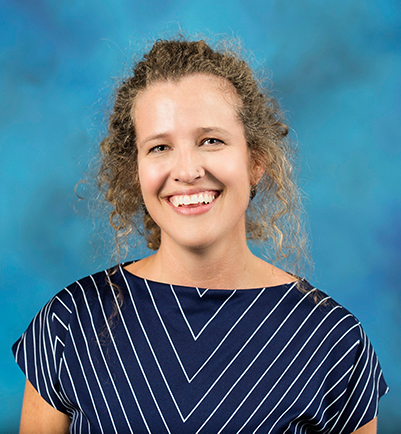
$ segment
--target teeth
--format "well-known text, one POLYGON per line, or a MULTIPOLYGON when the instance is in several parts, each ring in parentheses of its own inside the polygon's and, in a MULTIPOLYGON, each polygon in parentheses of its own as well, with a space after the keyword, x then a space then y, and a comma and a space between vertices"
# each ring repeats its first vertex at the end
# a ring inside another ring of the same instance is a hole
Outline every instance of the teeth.
POLYGON ((187 195, 183 195, 173 196, 170 198, 170 202, 176 207, 182 206, 185 205, 192 205, 204 203, 205 204, 211 203, 216 197, 216 193, 199 193, 201 194, 187 195))

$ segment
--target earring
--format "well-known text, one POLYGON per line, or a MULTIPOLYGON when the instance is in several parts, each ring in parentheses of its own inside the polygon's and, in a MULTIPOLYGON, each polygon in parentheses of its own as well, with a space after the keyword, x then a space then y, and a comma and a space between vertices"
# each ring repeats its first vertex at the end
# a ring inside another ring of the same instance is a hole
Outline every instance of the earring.
POLYGON ((257 187, 256 185, 252 185, 250 189, 250 198, 251 202, 253 200, 257 193, 257 187))

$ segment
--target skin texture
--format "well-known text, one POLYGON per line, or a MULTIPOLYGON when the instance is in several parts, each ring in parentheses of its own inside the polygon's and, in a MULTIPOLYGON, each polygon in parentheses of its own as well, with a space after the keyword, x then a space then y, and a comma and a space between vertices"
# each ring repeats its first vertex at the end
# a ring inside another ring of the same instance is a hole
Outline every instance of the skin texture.
POLYGON ((68 433, 70 422, 69 416, 57 410, 47 403, 38 393, 28 380, 26 382, 24 398, 21 416, 20 430, 20 434, 64 434, 68 433))
POLYGON ((136 105, 135 113, 138 151, 139 176, 144 201, 150 214, 162 231, 163 244, 168 249, 173 248, 172 244, 192 249, 201 249, 212 244, 229 233, 237 238, 243 238, 245 223, 245 211, 248 205, 250 186, 250 162, 242 125, 236 118, 236 113, 232 103, 226 100, 233 100, 232 91, 225 93, 220 89, 222 83, 213 76, 200 75, 185 78, 178 83, 169 82, 153 86, 142 95, 136 105), (173 194, 187 194, 196 191, 209 191, 221 193, 207 213, 192 218, 178 213, 182 208, 173 208, 166 199, 173 194))
POLYGON ((376 434, 377 432, 377 418, 375 418, 367 424, 355 431, 355 433, 360 434, 376 434))
MULTIPOLYGON (((267 287, 292 282, 293 277, 253 255, 246 244, 245 213, 248 205, 251 185, 255 185, 263 174, 258 164, 252 160, 245 139, 243 126, 237 116, 236 106, 239 102, 234 90, 228 82, 213 76, 199 74, 186 77, 177 82, 165 82, 151 86, 140 95, 132 111, 137 134, 139 179, 146 208, 161 230, 161 245, 156 254, 127 266, 129 272, 148 279, 173 284, 221 289, 267 287), (188 207, 176 207, 170 202, 171 197, 204 192, 216 197, 212 204, 188 207)), ((27 380, 22 414, 20 434, 56 434, 68 432, 69 421, 68 416, 56 410, 43 400, 27 380)), ((356 431, 360 434, 376 434, 376 419, 356 431)))

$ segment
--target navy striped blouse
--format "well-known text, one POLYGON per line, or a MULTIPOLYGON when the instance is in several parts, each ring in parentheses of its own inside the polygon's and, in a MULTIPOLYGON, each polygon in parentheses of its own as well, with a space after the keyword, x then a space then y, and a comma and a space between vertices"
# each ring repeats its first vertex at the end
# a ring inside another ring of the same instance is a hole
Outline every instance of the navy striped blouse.
POLYGON ((47 402, 71 417, 71 433, 289 433, 351 433, 377 416, 379 398, 388 391, 378 360, 369 341, 356 318, 320 291, 317 303, 310 294, 300 291, 295 283, 265 288, 241 290, 217 290, 193 288, 148 281, 130 274, 120 266, 115 274, 104 271, 78 281, 58 293, 35 317, 27 330, 13 347, 16 360, 28 379, 47 402))

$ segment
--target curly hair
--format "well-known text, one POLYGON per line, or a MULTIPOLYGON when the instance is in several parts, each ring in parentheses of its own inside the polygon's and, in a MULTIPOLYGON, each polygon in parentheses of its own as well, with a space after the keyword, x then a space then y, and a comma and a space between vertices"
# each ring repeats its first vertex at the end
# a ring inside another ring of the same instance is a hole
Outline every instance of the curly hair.
POLYGON ((306 256, 306 237, 301 222, 302 209, 299 191, 294 180, 294 147, 288 137, 289 130, 276 100, 267 89, 263 88, 248 64, 231 48, 213 49, 203 40, 190 41, 181 36, 169 40, 157 40, 151 49, 134 65, 131 76, 123 80, 116 90, 113 110, 109 120, 108 134, 101 143, 101 163, 97 180, 98 186, 111 206, 110 222, 115 231, 117 248, 126 247, 129 234, 135 229, 145 236, 149 248, 155 250, 160 247, 160 229, 144 208, 138 174, 136 135, 132 109, 138 94, 153 84, 168 81, 179 81, 182 77, 194 74, 210 74, 227 80, 235 89, 240 101, 237 111, 245 131, 245 136, 252 158, 264 164, 265 171, 257 187, 257 196, 248 207, 246 219, 247 238, 261 241, 270 240, 271 253, 267 255, 273 261, 291 258, 288 271, 298 271, 296 264, 306 256))

